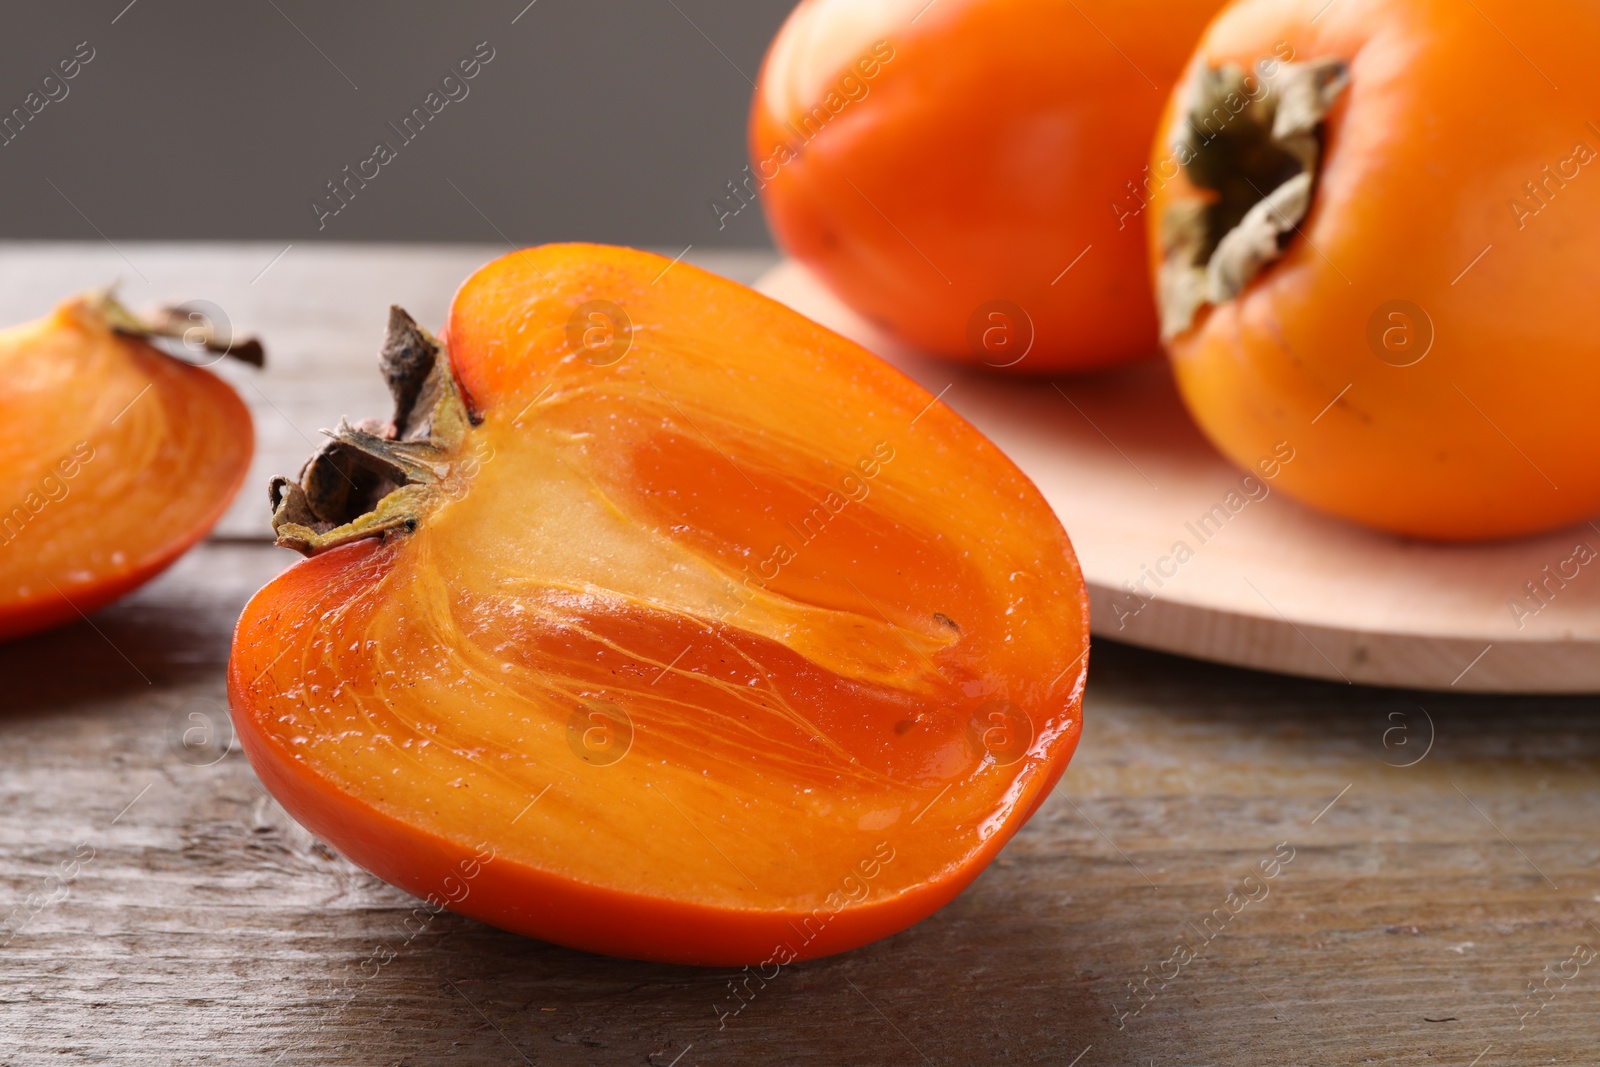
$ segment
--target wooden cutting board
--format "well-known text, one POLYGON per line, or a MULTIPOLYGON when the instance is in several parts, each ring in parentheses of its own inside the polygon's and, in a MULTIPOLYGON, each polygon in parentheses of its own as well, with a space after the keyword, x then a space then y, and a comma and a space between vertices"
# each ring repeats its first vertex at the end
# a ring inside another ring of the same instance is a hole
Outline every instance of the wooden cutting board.
POLYGON ((1094 634, 1133 644, 1240 666, 1362 684, 1491 692, 1576 693, 1600 691, 1600 576, 1600 526, 1591 524, 1516 542, 1469 546, 1438 546, 1375 533, 1311 511, 1237 469, 1206 442, 1185 412, 1163 360, 1117 372, 1055 381, 998 377, 919 356, 853 313, 801 265, 786 260, 757 281, 758 289, 876 352, 906 372, 990 437, 1036 482, 1070 533, 1090 588, 1094 634))

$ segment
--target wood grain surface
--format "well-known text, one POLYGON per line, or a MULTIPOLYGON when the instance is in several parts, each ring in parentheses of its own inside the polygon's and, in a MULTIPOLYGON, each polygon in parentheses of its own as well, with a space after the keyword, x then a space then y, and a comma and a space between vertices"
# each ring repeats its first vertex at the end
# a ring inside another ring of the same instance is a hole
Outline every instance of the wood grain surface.
MULTIPOLYGON (((229 742, 222 681, 231 627, 248 595, 294 558, 264 541, 264 505, 252 487, 219 534, 132 598, 74 625, 0 648, 0 1064, 770 1064, 1343 1065, 1378 1063, 1474 1066, 1600 1063, 1600 957, 1600 725, 1594 698, 1424 695, 1251 673, 1096 640, 1080 752, 1056 792, 968 892, 917 927, 849 954, 792 966, 735 1000, 729 972, 631 963, 554 948, 444 913, 436 916, 342 860, 285 817, 229 742)), ((58 294, 138 265, 156 297, 210 298, 267 339, 275 359, 253 400, 268 462, 298 461, 298 436, 382 402, 365 381, 388 302, 399 296, 435 324, 457 281, 496 249, 295 248, 250 287, 279 247, 8 246, 0 250, 0 301, 10 321, 38 313, 58 294), (271 446, 273 409, 290 428, 271 446)), ((751 279, 760 260, 709 258, 710 267, 751 279)))

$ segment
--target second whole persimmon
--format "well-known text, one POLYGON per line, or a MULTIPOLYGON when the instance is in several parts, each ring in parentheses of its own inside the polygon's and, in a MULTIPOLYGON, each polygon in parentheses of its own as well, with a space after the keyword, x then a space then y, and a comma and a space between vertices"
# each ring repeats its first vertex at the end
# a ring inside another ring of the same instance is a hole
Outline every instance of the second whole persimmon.
POLYGON ((1156 194, 1149 238, 1175 376, 1192 415, 1220 450, 1243 465, 1287 441, 1298 457, 1276 481, 1287 494, 1326 512, 1392 533, 1443 541, 1506 538, 1559 528, 1600 512, 1600 427, 1593 410, 1600 382, 1600 70, 1600 7, 1585 0, 1550 0, 1535 17, 1513 0, 1246 0, 1229 8, 1206 33, 1155 145, 1156 194))
POLYGON ((796 8, 772 45, 760 76, 750 122, 748 196, 759 192, 776 239, 852 308, 899 338, 935 355, 1025 373, 1089 370, 1158 354, 1156 307, 1145 272, 1143 238, 1148 147, 1166 98, 1206 21, 1223 5, 1219 0, 807 0, 796 8))
POLYGON ((296 479, 275 482, 279 542, 309 554, 250 601, 235 635, 229 685, 238 736, 263 782, 294 816, 352 860, 395 884, 497 925, 589 951, 683 963, 771 965, 843 950, 897 931, 935 911, 971 881, 1049 793, 1077 742, 1088 638, 1084 585, 1064 531, 1037 490, 991 443, 925 391, 866 351, 754 292, 686 265, 632 250, 570 244, 525 250, 486 266, 463 285, 438 342, 397 311, 383 358, 397 408, 390 424, 343 429, 296 479))

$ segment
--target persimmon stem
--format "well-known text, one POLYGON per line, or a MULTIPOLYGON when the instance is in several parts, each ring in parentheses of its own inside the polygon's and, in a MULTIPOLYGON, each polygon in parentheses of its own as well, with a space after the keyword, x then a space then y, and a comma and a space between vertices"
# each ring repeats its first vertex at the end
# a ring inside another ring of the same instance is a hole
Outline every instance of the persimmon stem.
POLYGON ((399 307, 392 307, 379 365, 396 405, 388 425, 369 418, 353 426, 343 420, 337 430, 323 431, 331 439, 306 462, 297 478, 275 477, 269 487, 277 543, 310 556, 353 541, 414 530, 430 508, 439 485, 451 474, 451 460, 472 424, 442 345, 399 307))
POLYGON ((1323 145, 1325 117, 1349 82, 1348 65, 1341 59, 1327 59, 1303 64, 1285 64, 1274 78, 1257 77, 1234 65, 1199 71, 1172 148, 1186 176, 1202 196, 1174 203, 1160 222, 1163 253, 1158 289, 1163 340, 1189 329, 1202 306, 1219 304, 1236 297, 1257 274, 1281 256, 1311 207, 1323 145))
MULTIPOLYGON (((264 347, 254 338, 235 338, 221 335, 209 317, 195 314, 184 307, 164 307, 157 312, 159 317, 153 321, 146 320, 132 312, 115 299, 113 286, 86 297, 88 305, 99 313, 116 333, 149 341, 156 338, 177 341, 186 346, 196 345, 210 352, 235 359, 259 369, 265 365, 264 347)), ((173 358, 179 358, 168 349, 152 346, 173 358)))

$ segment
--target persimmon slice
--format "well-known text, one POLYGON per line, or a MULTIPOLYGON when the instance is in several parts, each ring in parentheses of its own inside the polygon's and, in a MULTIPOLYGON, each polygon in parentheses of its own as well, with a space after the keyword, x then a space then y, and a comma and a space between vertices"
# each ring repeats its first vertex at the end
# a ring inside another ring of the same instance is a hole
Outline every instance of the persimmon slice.
POLYGON ((149 324, 135 319, 105 292, 67 300, 46 318, 0 333, 0 640, 46 628, 91 612, 152 578, 208 533, 237 493, 253 453, 253 432, 249 412, 231 388, 214 375, 151 346, 150 337, 189 335, 187 339, 260 365, 261 349, 254 341, 234 345, 211 337, 205 326, 149 324))
POLYGON ((268 788, 309 829, 384 880, 488 922, 570 946, 616 955, 699 964, 750 964, 836 953, 901 929, 942 906, 981 871, 1057 781, 1077 741, 1088 636, 1084 584, 1065 532, 1035 488, 990 442, 925 391, 851 342, 732 282, 640 251, 572 244, 517 252, 480 269, 456 295, 443 343, 396 315, 383 361, 398 402, 393 422, 348 428, 293 481, 275 484, 280 541, 309 554, 250 601, 236 633, 228 681, 243 747, 268 788))

